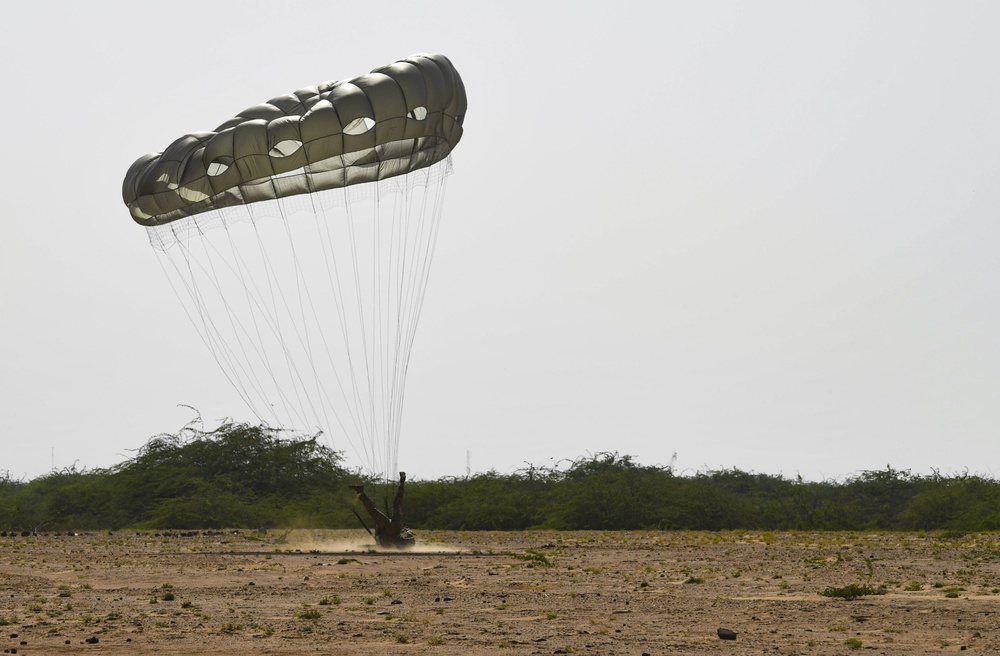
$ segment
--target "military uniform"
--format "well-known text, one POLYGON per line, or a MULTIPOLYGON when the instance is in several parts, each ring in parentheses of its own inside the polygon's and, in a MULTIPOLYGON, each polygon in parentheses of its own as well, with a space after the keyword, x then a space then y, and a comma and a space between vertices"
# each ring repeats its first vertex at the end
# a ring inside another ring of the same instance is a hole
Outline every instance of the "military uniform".
POLYGON ((399 486, 393 499, 390 517, 379 510, 365 492, 363 486, 359 485, 350 487, 357 493, 359 500, 374 521, 376 526, 374 534, 377 545, 384 547, 406 548, 413 545, 415 539, 412 533, 403 524, 401 512, 401 504, 403 499, 406 476, 404 472, 400 472, 399 486))

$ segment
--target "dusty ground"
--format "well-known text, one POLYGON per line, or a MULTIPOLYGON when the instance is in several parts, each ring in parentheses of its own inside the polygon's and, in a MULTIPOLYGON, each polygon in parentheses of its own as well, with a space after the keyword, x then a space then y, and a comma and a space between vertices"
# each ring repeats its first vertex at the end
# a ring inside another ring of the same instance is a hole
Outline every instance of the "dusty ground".
POLYGON ((915 534, 630 532, 420 533, 421 549, 412 553, 373 552, 361 531, 227 532, 191 535, 124 532, 0 537, 0 646, 5 653, 328 654, 542 654, 565 653, 594 654, 845 654, 857 649, 889 654, 924 654, 950 650, 1000 654, 1000 535, 948 537, 915 534), (821 596, 820 591, 853 583, 887 586, 888 593, 849 601, 821 596), (717 638, 720 626, 739 632, 735 642, 717 638))

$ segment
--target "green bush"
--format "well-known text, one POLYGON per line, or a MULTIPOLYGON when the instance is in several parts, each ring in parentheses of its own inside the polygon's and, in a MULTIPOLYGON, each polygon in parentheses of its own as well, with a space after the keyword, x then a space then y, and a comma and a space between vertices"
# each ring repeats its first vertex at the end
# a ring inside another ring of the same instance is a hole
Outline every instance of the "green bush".
POLYGON ((853 600, 864 596, 873 595, 883 595, 887 593, 886 586, 873 587, 869 585, 857 584, 850 584, 843 587, 828 587, 819 593, 823 596, 848 600, 853 600))
MULTIPOLYGON (((600 453, 550 467, 531 466, 509 474, 490 472, 459 478, 409 481, 403 509, 405 521, 414 528, 462 530, 576 529, 935 530, 963 533, 1000 529, 1000 482, 977 476, 919 476, 891 468, 861 473, 841 483, 830 481, 813 482, 731 469, 678 476, 670 467, 643 465, 616 453, 600 453)), ((154 529, 240 528, 275 527, 358 528, 355 498, 345 485, 359 479, 342 468, 342 455, 319 443, 318 436, 291 436, 264 426, 228 424, 208 433, 188 426, 178 433, 154 436, 130 459, 105 470, 65 469, 25 482, 0 473, 0 531, 79 530, 131 527, 154 529)), ((389 503, 395 489, 394 482, 364 481, 379 506, 389 503)))

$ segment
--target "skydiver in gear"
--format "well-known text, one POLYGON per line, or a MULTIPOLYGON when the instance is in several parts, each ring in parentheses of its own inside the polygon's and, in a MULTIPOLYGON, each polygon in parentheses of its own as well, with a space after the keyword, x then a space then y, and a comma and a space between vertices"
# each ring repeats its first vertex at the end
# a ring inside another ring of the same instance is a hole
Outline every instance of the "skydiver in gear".
POLYGON ((348 487, 356 492, 359 500, 374 521, 376 526, 374 536, 377 546, 402 549, 412 547, 415 542, 415 538, 411 531, 403 524, 401 512, 401 504, 403 499, 406 476, 405 472, 399 472, 399 484, 393 500, 390 517, 378 510, 371 499, 365 492, 363 485, 352 485, 348 487))

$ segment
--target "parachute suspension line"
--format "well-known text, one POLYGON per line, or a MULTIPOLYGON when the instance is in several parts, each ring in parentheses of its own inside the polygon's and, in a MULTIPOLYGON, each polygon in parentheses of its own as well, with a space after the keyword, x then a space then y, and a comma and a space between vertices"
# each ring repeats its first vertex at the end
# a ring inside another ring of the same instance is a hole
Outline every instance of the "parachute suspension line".
POLYGON ((387 234, 384 245, 380 249, 385 255, 385 262, 379 269, 384 272, 384 285, 380 285, 384 298, 384 324, 382 346, 382 381, 383 441, 386 450, 385 461, 386 479, 393 478, 398 469, 398 452, 393 437, 393 415, 392 411, 395 383, 390 364, 393 358, 395 337, 398 332, 398 319, 393 322, 392 317, 398 317, 398 296, 396 292, 398 285, 393 282, 399 278, 399 268, 392 265, 401 257, 397 249, 398 229, 397 213, 400 197, 408 193, 405 188, 401 191, 392 195, 389 207, 385 209, 387 234))
POLYGON ((381 210, 388 227, 388 236, 383 244, 379 244, 380 251, 388 251, 384 268, 380 265, 380 272, 385 271, 385 284, 380 286, 380 291, 384 296, 385 322, 382 345, 382 407, 383 429, 382 443, 385 453, 385 473, 387 486, 398 469, 398 445, 394 407, 396 399, 397 381, 393 365, 398 358, 399 315, 401 307, 399 290, 403 285, 402 277, 406 268, 400 262, 406 258, 404 223, 405 217, 401 217, 400 210, 409 194, 409 178, 399 193, 394 194, 389 208, 381 210), (389 321, 389 317, 395 317, 395 321, 389 321))
MULTIPOLYGON (((278 303, 276 297, 275 288, 277 284, 276 277, 262 239, 253 206, 249 205, 245 207, 250 217, 258 250, 257 253, 260 259, 266 285, 267 295, 263 294, 257 285, 257 295, 260 300, 271 325, 273 334, 277 340, 283 355, 288 376, 295 382, 299 378, 294 370, 294 364, 288 354, 288 346, 285 340, 278 303)), ((286 403, 286 411, 302 418, 302 401, 298 384, 292 384, 292 390, 295 395, 294 404, 293 399, 289 398, 290 408, 286 403)), ((277 383, 278 379, 268 360, 264 365, 275 382, 275 387, 280 387, 277 383)))
MULTIPOLYGON (((329 359, 329 350, 326 346, 322 328, 322 323, 319 319, 317 311, 310 292, 307 279, 302 270, 291 225, 286 212, 283 200, 279 200, 282 216, 282 221, 288 241, 292 264, 295 272, 296 290, 299 306, 301 325, 300 331, 304 336, 304 345, 317 394, 318 405, 322 414, 323 426, 331 426, 326 402, 327 392, 320 376, 312 343, 310 325, 315 325, 326 354, 329 359), (306 315, 306 304, 308 304, 312 319, 311 323, 306 315)), ((342 430, 346 433, 339 416, 335 414, 335 419, 340 425, 342 430)), ((306 394, 314 414, 316 410, 312 403, 310 394, 306 394)), ((339 386, 339 377, 337 381, 339 386)))
POLYGON ((373 209, 373 270, 372 274, 373 294, 373 321, 378 323, 373 328, 373 346, 377 346, 377 351, 373 351, 373 359, 377 358, 375 370, 375 392, 378 396, 376 407, 379 411, 378 424, 374 438, 381 452, 381 461, 378 466, 387 483, 393 472, 394 464, 391 450, 387 410, 389 403, 386 366, 388 353, 389 328, 388 321, 390 294, 388 288, 390 284, 390 271, 383 270, 386 264, 391 262, 391 242, 392 230, 388 231, 390 253, 384 253, 385 248, 383 230, 385 218, 382 200, 382 183, 377 179, 374 183, 375 193, 373 209))
MULTIPOLYGON (((184 282, 192 303, 196 308, 201 319, 201 327, 198 332, 203 335, 203 340, 219 367, 237 390, 238 394, 248 403, 251 396, 244 381, 245 377, 253 378, 256 383, 254 391, 260 398, 264 398, 259 381, 253 376, 248 374, 243 364, 239 363, 232 350, 222 336, 222 332, 212 318, 211 313, 206 310, 208 306, 198 281, 202 274, 207 278, 215 292, 215 296, 223 300, 231 328, 236 332, 232 310, 222 293, 219 278, 211 258, 201 258, 208 260, 210 266, 207 270, 189 248, 189 241, 178 239, 175 246, 184 258, 187 275, 181 272, 173 258, 169 258, 174 266, 177 277, 184 282)), ((193 318, 187 307, 182 301, 185 311, 194 324, 193 318)), ((201 228, 195 225, 200 233, 201 228)))
MULTIPOLYGON (((357 314, 360 325, 360 334, 365 367, 365 386, 368 392, 367 412, 363 411, 360 416, 369 422, 362 422, 363 428, 361 439, 365 452, 367 461, 374 467, 376 458, 374 438, 375 429, 372 423, 374 412, 371 366, 368 348, 367 330, 365 324, 365 311, 362 300, 360 272, 357 249, 357 237, 353 207, 351 202, 349 188, 343 187, 346 212, 346 223, 348 231, 348 241, 350 249, 357 314)), ((356 393, 360 393, 360 386, 356 386, 356 393)), ((365 400, 359 399, 363 406, 365 400)))
MULTIPOLYGON (((428 230, 426 251, 419 267, 419 280, 413 298, 414 305, 409 315, 410 319, 405 341, 398 399, 398 412, 401 416, 405 392, 404 383, 407 373, 418 323, 422 310, 439 231, 447 180, 447 176, 443 176, 433 191, 433 198, 428 212, 428 202, 431 190, 430 185, 424 187, 425 192, 422 198, 419 223, 421 232, 426 225, 428 230)), ((399 440, 397 428, 397 442, 399 440)))
MULTIPOLYGON (((398 443, 401 424, 401 417, 405 392, 404 384, 408 371, 409 362, 429 279, 430 267, 433 260, 442 213, 447 176, 443 176, 432 189, 429 178, 430 171, 427 171, 421 200, 418 225, 418 234, 423 235, 425 227, 427 228, 426 245, 422 250, 423 259, 414 258, 414 271, 419 266, 417 286, 412 295, 413 306, 408 315, 408 324, 405 334, 399 378, 399 390, 397 402, 397 414, 401 416, 398 421, 396 439, 398 443), (433 191, 434 198, 428 209, 428 202, 433 191)), ((419 242, 424 243, 422 235, 419 242)))
MULTIPOLYGON (((354 440, 349 438, 356 453, 361 452, 367 453, 364 437, 365 431, 363 405, 359 390, 357 369, 355 365, 351 343, 351 331, 347 319, 347 309, 343 287, 341 283, 340 266, 336 258, 336 250, 331 232, 331 219, 324 214, 323 224, 327 236, 325 240, 321 240, 324 245, 324 258, 329 251, 330 256, 327 262, 328 272, 332 261, 334 276, 331 283, 339 318, 341 322, 341 333, 344 341, 346 358, 351 378, 352 403, 346 403, 356 428, 356 434, 361 443, 360 445, 353 444, 354 440)), ((344 201, 350 201, 345 192, 344 201)), ((345 227, 350 221, 344 220, 345 227)))
MULTIPOLYGON (((280 335, 280 320, 275 311, 267 307, 257 282, 241 254, 227 223, 223 222, 230 254, 223 253, 206 235, 200 242, 210 247, 214 254, 204 258, 212 265, 214 279, 218 280, 214 265, 215 260, 225 263, 246 302, 248 321, 252 325, 257 339, 261 339, 259 316, 273 335, 280 335)), ((254 343, 255 360, 243 355, 250 368, 248 376, 254 379, 258 390, 261 386, 254 362, 258 361, 271 382, 272 388, 278 390, 278 396, 287 416, 295 413, 295 409, 285 392, 279 385, 267 350, 259 346, 259 341, 254 343)), ((253 342, 250 332, 235 310, 227 296, 220 288, 218 293, 220 302, 229 316, 234 338, 242 348, 245 341, 253 342), (248 339, 240 339, 241 334, 248 339)), ((266 408, 277 424, 282 424, 280 419, 270 402, 279 399, 268 399, 266 392, 260 391, 260 402, 249 404, 254 413, 263 421, 261 406, 266 408)), ((246 210, 252 224, 256 225, 250 212, 246 210)))
POLYGON ((399 373, 401 325, 404 319, 404 291, 407 285, 406 277, 407 263, 409 256, 409 234, 410 218, 408 210, 411 206, 410 199, 413 190, 408 183, 395 198, 392 215, 393 236, 396 247, 395 256, 389 259, 397 265, 392 277, 395 282, 394 297, 394 311, 395 321, 392 343, 387 345, 387 351, 391 346, 392 354, 392 366, 386 368, 387 376, 390 389, 386 406, 387 422, 387 442, 391 451, 392 472, 398 471, 398 453, 400 429, 401 424, 398 409, 398 401, 401 384, 399 373))
POLYGON ((374 450, 379 452, 380 460, 377 464, 377 468, 388 479, 388 454, 386 448, 384 406, 385 408, 383 325, 381 251, 381 203, 380 182, 377 178, 373 183, 375 191, 371 217, 372 247, 372 270, 371 274, 372 296, 372 323, 371 327, 372 359, 374 366, 374 375, 371 384, 372 437, 374 450))
MULTIPOLYGON (((230 269, 242 289, 242 295, 246 302, 247 315, 256 335, 256 340, 250 339, 257 358, 270 378, 273 387, 277 392, 286 414, 293 414, 289 406, 290 401, 282 388, 278 383, 267 349, 261 347, 263 340, 260 323, 263 321, 272 334, 277 334, 275 320, 258 299, 263 299, 256 281, 238 247, 228 224, 224 223, 231 260, 227 260, 219 249, 214 249, 220 256, 221 261, 231 262, 230 269)), ((260 395, 262 405, 269 409, 277 426, 282 423, 263 391, 260 395)), ((261 420, 265 419, 252 403, 250 407, 261 420)), ((256 369, 251 366, 252 377, 257 381, 256 369)), ((244 327, 243 334, 250 336, 244 327)), ((241 349, 243 340, 238 340, 241 344, 241 349)), ((258 380, 257 387, 261 387, 258 380)), ((230 310, 230 315, 235 314, 230 310)))
MULTIPOLYGON (((348 399, 330 348, 326 338, 326 333, 317 316, 317 329, 324 343, 328 364, 339 389, 341 398, 344 402, 345 412, 339 413, 328 403, 324 403, 324 408, 329 405, 352 449, 358 454, 365 453, 367 462, 371 461, 371 451, 364 438, 365 430, 362 421, 364 414, 361 408, 363 404, 360 398, 357 376, 351 352, 350 326, 347 317, 343 290, 336 253, 335 240, 331 233, 330 226, 332 220, 325 213, 325 209, 317 208, 314 198, 310 198, 321 250, 333 301, 333 308, 336 312, 344 347, 343 353, 346 357, 351 382, 352 400, 348 399), (345 426, 341 418, 341 414, 347 414, 353 426, 355 438, 345 426), (356 437, 362 438, 359 444, 356 437)), ((330 401, 324 390, 323 400, 330 401)))
MULTIPOLYGON (((250 271, 233 241, 233 236, 224 222, 230 251, 234 254, 230 260, 207 234, 203 234, 198 242, 208 251, 203 258, 209 265, 210 270, 202 269, 211 280, 216 290, 218 302, 224 309, 229 318, 231 333, 242 349, 244 341, 240 336, 249 338, 250 334, 245 325, 239 318, 223 289, 215 264, 216 260, 223 263, 232 275, 231 280, 238 284, 247 303, 250 321, 257 328, 257 316, 261 316, 282 347, 286 361, 290 359, 280 333, 280 318, 273 302, 271 309, 266 306, 266 299, 254 277, 244 273, 250 271)), ((286 415, 304 417, 300 407, 298 413, 282 387, 278 384, 271 362, 267 355, 267 350, 255 344, 255 353, 284 407, 286 415)), ((262 406, 270 409, 270 413, 280 425, 280 420, 271 407, 259 381, 256 369, 244 351, 244 361, 249 367, 249 373, 241 363, 242 377, 234 371, 238 378, 253 378, 261 402, 248 404, 260 419, 265 420, 258 408, 262 406)), ((222 332, 213 324, 219 343, 227 345, 222 332)), ((190 253, 183 242, 179 242, 186 255, 190 253)), ((245 210, 252 223, 256 226, 250 211, 245 210)), ((198 277, 195 273, 190 273, 191 280, 197 281, 198 277)))
MULTIPOLYGON (((223 257, 213 241, 203 234, 199 242, 206 251, 210 246, 216 257, 206 254, 201 259, 209 264, 206 272, 224 308, 229 327, 233 334, 249 334, 244 324, 240 320, 227 296, 222 290, 222 285, 216 265, 217 260, 227 265, 230 273, 246 287, 238 262, 231 263, 223 257)), ((244 379, 251 379, 251 384, 261 401, 267 399, 252 364, 249 364, 249 373, 243 363, 250 363, 244 342, 249 340, 236 339, 243 357, 242 361, 232 356, 227 356, 226 361, 233 369, 233 375, 243 384, 244 379), (238 370, 231 365, 235 361, 240 365, 238 370)), ((223 337, 222 331, 213 323, 218 342, 223 345, 228 353, 233 353, 233 349, 223 337)), ((179 245, 187 258, 191 252, 186 243, 179 245)), ((258 348, 256 352, 258 357, 266 357, 258 348)), ((225 227, 227 238, 232 239, 226 226, 225 227)), ((191 280, 198 280, 195 275, 191 273, 191 280)))
POLYGON ((216 352, 216 348, 211 339, 212 335, 207 326, 203 304, 194 301, 195 309, 199 315, 198 319, 192 314, 192 310, 179 292, 177 284, 164 262, 164 257, 170 262, 177 278, 182 281, 189 298, 196 299, 196 294, 191 285, 185 282, 176 261, 168 255, 158 252, 157 257, 159 264, 165 275, 171 288, 198 334, 202 342, 210 352, 226 378, 236 389, 241 398, 249 405, 250 400, 241 380, 233 375, 222 365, 216 352))
POLYGON ((284 356, 286 371, 292 382, 296 405, 292 408, 300 421, 305 424, 309 416, 318 416, 312 400, 305 392, 306 386, 295 360, 291 355, 289 346, 285 339, 285 332, 281 326, 281 316, 288 317, 291 331, 300 347, 305 347, 302 335, 296 324, 294 314, 289 306, 287 296, 280 283, 281 276, 277 274, 260 233, 257 217, 254 216, 254 205, 247 205, 266 279, 274 321, 275 333, 284 356), (312 414, 306 412, 307 405, 312 414))
MULTIPOLYGON (((317 232, 317 242, 320 247, 327 280, 331 292, 332 306, 337 316, 339 330, 335 331, 341 335, 344 345, 344 351, 347 355, 347 364, 351 380, 351 388, 355 390, 355 377, 353 361, 350 357, 350 340, 343 301, 343 294, 337 269, 337 260, 329 225, 330 219, 326 214, 324 209, 317 205, 315 197, 310 194, 309 199, 312 209, 313 223, 317 232)), ((348 398, 338 368, 335 364, 326 330, 319 317, 315 317, 317 324, 317 330, 323 344, 327 364, 332 372, 355 434, 360 434, 361 429, 357 415, 357 394, 354 395, 354 406, 348 398)), ((341 414, 331 408, 343 434, 355 452, 359 449, 350 431, 344 424, 341 414)), ((327 401, 329 397, 324 394, 323 400, 327 401)), ((331 404, 323 403, 324 407, 331 404)))
POLYGON ((327 432, 330 443, 351 449, 366 470, 391 496, 398 470, 405 384, 437 239, 450 160, 389 179, 214 210, 195 217, 151 228, 151 239, 174 292, 213 359, 244 402, 262 421, 299 428, 316 426, 327 432))
POLYGON ((391 409, 394 403, 395 381, 390 363, 394 361, 395 351, 393 347, 398 330, 398 320, 399 312, 398 293, 400 270, 398 263, 403 251, 396 245, 401 234, 398 217, 399 199, 408 192, 406 188, 392 196, 390 207, 384 210, 388 229, 385 248, 388 252, 386 257, 384 294, 385 320, 384 338, 382 342, 383 356, 382 376, 383 443, 385 451, 385 473, 387 481, 394 475, 398 468, 398 452, 393 438, 394 432, 394 415, 391 409), (393 316, 396 320, 390 321, 393 316))
POLYGON ((401 348, 404 348, 403 336, 406 320, 406 298, 412 283, 410 272, 411 263, 418 254, 419 238, 411 249, 410 240, 412 220, 412 200, 413 190, 408 184, 394 208, 393 216, 394 224, 399 224, 399 253, 396 259, 398 263, 396 294, 396 316, 395 337, 393 347, 393 361, 391 370, 392 386, 391 403, 387 409, 391 418, 389 440, 392 446, 394 466, 398 461, 398 450, 401 427, 400 398, 404 380, 399 365, 401 361, 401 348))
POLYGON ((392 264, 395 259, 393 255, 396 233, 396 209, 400 194, 405 192, 394 193, 391 198, 394 202, 383 206, 382 200, 383 194, 376 181, 376 217, 377 225, 374 245, 376 264, 377 290, 375 294, 378 304, 379 330, 379 364, 378 368, 381 417, 380 429, 378 438, 383 452, 382 470, 387 484, 394 475, 398 465, 396 454, 392 438, 393 432, 391 407, 393 402, 392 392, 394 386, 389 368, 390 348, 395 327, 389 319, 394 313, 393 308, 394 273, 392 264))
POLYGON ((388 262, 377 269, 386 278, 375 295, 387 315, 383 319, 385 334, 383 343, 385 350, 379 370, 383 378, 382 412, 384 420, 381 441, 385 456, 386 483, 398 467, 398 450, 401 433, 405 381, 419 317, 421 313, 439 228, 446 175, 435 177, 436 184, 431 184, 430 171, 422 170, 410 174, 401 190, 392 197, 391 212, 381 207, 379 221, 390 223, 388 239, 381 235, 377 256, 388 262), (384 320, 393 315, 395 320, 390 323, 384 320))
MULTIPOLYGON (((247 306, 264 309, 249 292, 250 287, 243 272, 246 268, 233 245, 233 238, 224 219, 221 224, 227 228, 226 233, 230 247, 237 255, 230 261, 207 234, 202 234, 197 242, 180 237, 174 232, 175 241, 171 244, 183 253, 189 266, 187 275, 189 294, 194 305, 205 306, 204 296, 199 290, 198 281, 200 271, 211 282, 215 292, 216 305, 221 305, 229 319, 230 335, 238 342, 244 357, 238 368, 233 366, 234 354, 218 325, 212 322, 211 330, 206 329, 225 351, 228 371, 215 349, 210 349, 217 363, 248 405, 261 420, 266 420, 258 408, 267 407, 274 420, 278 419, 272 407, 267 404, 267 396, 263 389, 255 367, 240 336, 250 337, 250 333, 230 302, 215 266, 215 260, 225 264, 231 276, 228 280, 239 283, 243 297, 247 299, 247 306), (188 243, 200 243, 206 253, 202 259, 209 264, 210 270, 202 266, 189 248, 188 243), (250 379, 255 394, 251 395, 246 390, 245 379, 250 379), (191 267, 191 261, 199 263, 199 271, 191 267), (250 399, 255 395, 261 402, 255 403, 250 399), (207 253, 209 248, 214 255, 207 253)), ((254 343, 254 353, 263 363, 273 382, 274 378, 267 363, 266 350, 254 343)), ((220 217, 217 211, 206 215, 209 225, 218 225, 220 217)), ((259 338, 261 330, 255 315, 251 308, 250 317, 259 338)), ((194 227, 199 233, 203 233, 200 223, 194 222, 194 227)), ((177 276, 184 280, 183 273, 177 276)))
POLYGON ((390 312, 396 317, 395 321, 386 325, 383 347, 383 366, 382 370, 383 381, 383 430, 382 443, 385 454, 385 473, 387 485, 398 467, 398 453, 394 439, 394 415, 392 410, 395 400, 395 379, 389 365, 391 348, 398 333, 398 322, 399 312, 398 293, 401 271, 398 265, 400 258, 405 257, 401 244, 394 256, 393 252, 397 242, 397 235, 401 236, 398 211, 400 196, 405 196, 408 190, 404 187, 402 191, 392 197, 393 202, 389 209, 383 210, 389 226, 389 235, 386 248, 390 251, 387 257, 388 267, 384 292, 387 319, 390 312), (392 266, 393 262, 398 263, 394 271, 392 266))

